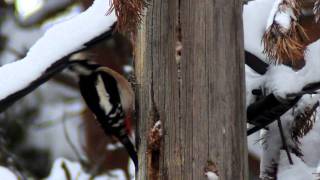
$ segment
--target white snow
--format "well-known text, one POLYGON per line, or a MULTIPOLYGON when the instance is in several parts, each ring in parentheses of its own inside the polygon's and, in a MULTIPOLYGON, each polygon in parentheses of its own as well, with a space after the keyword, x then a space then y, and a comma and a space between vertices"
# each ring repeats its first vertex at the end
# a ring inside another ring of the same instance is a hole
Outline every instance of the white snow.
MULTIPOLYGON (((313 129, 304 137, 301 140, 301 150, 304 155, 303 157, 304 163, 293 154, 292 155, 294 158, 294 166, 289 165, 287 156, 282 149, 280 152, 282 146, 282 142, 279 134, 279 130, 276 122, 270 125, 269 126, 269 131, 262 130, 262 138, 254 137, 249 137, 249 151, 258 157, 261 157, 261 164, 260 168, 261 172, 260 176, 264 177, 268 176, 264 173, 270 167, 272 163, 276 162, 280 162, 278 175, 284 180, 289 179, 295 180, 310 179, 307 177, 314 177, 315 170, 314 170, 320 160, 319 156, 320 138, 320 128, 319 113, 313 129), (261 140, 261 144, 255 143, 257 139, 260 139, 263 138, 263 140, 261 140), (294 175, 293 172, 295 172, 300 175, 294 175)), ((292 125, 293 119, 292 115, 293 115, 291 110, 284 114, 281 118, 284 129, 284 134, 287 140, 288 147, 294 147, 296 146, 290 137, 290 131, 289 129, 292 125)), ((295 115, 303 110, 307 106, 311 106, 319 100, 319 95, 305 95, 299 102, 297 107, 295 109, 295 115)))
MULTIPOLYGON (((268 162, 270 163, 272 158, 276 159, 279 158, 279 167, 278 176, 279 180, 303 180, 308 179, 312 180, 317 178, 317 173, 320 173, 320 156, 319 158, 320 150, 320 114, 318 114, 316 122, 313 129, 304 137, 301 140, 301 148, 303 155, 303 161, 299 158, 292 154, 291 155, 294 162, 293 166, 289 164, 287 156, 283 150, 279 151, 280 140, 279 131, 276 126, 276 123, 269 126, 270 130, 267 134, 263 134, 268 138, 264 141, 261 141, 261 144, 256 142, 259 138, 257 137, 249 137, 249 151, 258 157, 262 157, 262 169, 266 168, 268 162), (266 149, 261 150, 261 145, 266 149)), ((299 107, 295 109, 298 113, 303 107, 315 102, 319 99, 319 96, 314 96, 314 94, 312 99, 311 96, 304 96, 303 98, 299 103, 299 107)), ((292 120, 288 117, 291 113, 287 113, 282 119, 284 127, 291 124, 292 120)), ((288 141, 289 146, 293 142, 288 141)))
POLYGON ((206 176, 208 180, 219 180, 219 178, 216 173, 209 171, 205 173, 206 176))
POLYGON ((282 0, 273 0, 272 4, 273 2, 272 8, 269 12, 267 19, 266 29, 268 29, 273 23, 275 17, 278 11, 279 5, 284 1, 282 0))
MULTIPOLYGON (((320 39, 307 47, 306 53, 305 57, 306 63, 305 67, 298 71, 295 71, 283 65, 275 65, 271 64, 269 69, 267 73, 264 78, 266 78, 265 82, 266 82, 265 86, 270 93, 273 92, 276 96, 281 98, 286 99, 287 94, 294 93, 301 91, 304 86, 308 84, 320 81, 320 71, 318 70, 320 67, 320 59, 319 61, 320 53, 320 39)), ((270 26, 270 17, 275 17, 271 14, 275 14, 277 9, 278 5, 282 0, 256 0, 250 2, 244 6, 243 16, 244 24, 244 33, 245 49, 268 63, 268 59, 264 53, 263 55, 263 44, 261 43, 264 32, 265 34, 266 27, 270 26)), ((255 82, 246 82, 247 85, 253 84, 253 85, 257 86, 258 82, 258 76, 252 76, 252 72, 250 75, 246 75, 248 79, 245 81, 251 81, 250 78, 255 82)), ((249 103, 252 100, 251 97, 247 97, 249 103)), ((263 80, 262 76, 261 80, 263 80)), ((260 83, 264 83, 263 81, 260 83)))
POLYGON ((260 177, 261 179, 269 177, 267 173, 265 172, 272 172, 273 169, 271 167, 273 164, 279 162, 280 154, 280 150, 282 146, 281 139, 279 135, 278 129, 276 124, 274 123, 270 125, 269 126, 269 131, 263 130, 262 131, 261 139, 263 139, 261 143, 262 147, 262 151, 260 167, 260 177))
POLYGON ((263 76, 257 73, 249 67, 250 66, 245 65, 245 69, 246 85, 246 107, 247 107, 255 101, 255 97, 252 93, 252 90, 256 89, 260 89, 260 87, 262 87, 265 81, 265 76, 263 76))
POLYGON ((296 93, 302 90, 305 85, 312 83, 320 82, 320 70, 319 72, 320 64, 320 59, 319 61, 320 53, 320 40, 308 45, 305 56, 306 64, 301 70, 295 71, 283 65, 271 66, 270 67, 266 75, 267 77, 266 84, 266 88, 270 91, 268 92, 272 92, 277 96, 286 99, 286 96, 291 93, 296 93))
POLYGON ((110 15, 106 15, 110 5, 109 1, 103 0, 95 0, 93 4, 89 9, 77 16, 67 21, 58 24, 49 29, 40 40, 39 39, 28 52, 26 57, 16 62, 5 65, 0 68, 0 100, 5 98, 11 94, 20 90, 27 86, 28 84, 36 79, 49 67, 58 60, 71 53, 81 49, 84 44, 108 30, 117 20, 113 11, 110 15))
POLYGON ((66 159, 61 158, 56 160, 51 171, 49 176, 45 179, 48 180, 67 180, 66 171, 70 174, 70 178, 73 180, 86 180, 90 179, 95 180, 116 180, 125 179, 124 173, 120 171, 122 170, 115 170, 111 172, 107 175, 102 175, 92 178, 91 175, 84 171, 84 170, 78 162, 72 162, 66 159), (64 166, 65 168, 62 167, 64 166))
POLYGON ((306 64, 304 67, 304 68, 297 72, 297 74, 299 78, 298 80, 303 81, 304 86, 305 85, 313 82, 317 82, 320 81, 320 70, 319 72, 320 64, 320 50, 319 52, 320 46, 320 40, 317 41, 309 45, 306 51, 305 56, 306 64))
POLYGON ((319 164, 316 170, 316 174, 317 172, 320 176, 320 162, 319 160, 319 164))
POLYGON ((244 37, 244 41, 245 49, 259 58, 266 61, 267 59, 266 55, 262 53, 264 48, 262 42, 262 38, 267 26, 267 19, 269 18, 270 12, 272 8, 275 1, 273 0, 254 0, 256 1, 251 1, 246 5, 245 5, 243 9, 243 13, 244 37))
POLYGON ((292 9, 289 8, 284 11, 282 11, 278 12, 276 16, 275 17, 275 22, 281 26, 283 31, 284 29, 286 33, 290 28, 291 24, 291 17, 295 17, 294 16, 292 9))
POLYGON ((8 180, 17 180, 18 178, 16 175, 7 168, 2 166, 0 166, 0 175, 1 179, 8 180))
POLYGON ((66 172, 64 171, 67 171, 70 175, 71 178, 74 179, 77 177, 80 177, 77 179, 83 179, 84 177, 88 179, 89 179, 90 176, 88 174, 84 173, 83 172, 81 165, 78 163, 72 162, 62 158, 61 159, 57 159, 54 163, 51 171, 49 176, 48 176, 47 180, 55 180, 60 179, 62 180, 67 179, 66 172), (67 168, 63 168, 63 164, 65 167, 67 168))
MULTIPOLYGON (((41 103, 43 104, 40 110, 41 110, 36 120, 33 125, 29 128, 24 146, 32 147, 36 148, 50 151, 50 156, 54 159, 62 157, 65 157, 72 160, 78 160, 76 154, 70 145, 66 137, 68 135, 72 142, 82 159, 86 158, 85 157, 85 153, 83 148, 84 142, 84 132, 83 121, 81 117, 84 106, 79 102, 65 103, 60 99, 49 102, 48 103, 49 99, 47 99, 41 103), (66 128, 66 131, 63 129, 66 128)), ((47 88, 54 86, 52 85, 47 88)))
MULTIPOLYGON (((261 177, 266 175, 262 172, 268 168, 273 161, 280 162, 278 177, 281 180, 296 180, 315 179, 316 168, 320 160, 319 156, 320 138, 320 128, 319 115, 318 113, 317 121, 313 129, 301 140, 302 146, 301 147, 305 162, 293 155, 295 166, 288 165, 288 159, 284 151, 280 151, 282 144, 279 134, 279 130, 276 123, 271 124, 269 132, 264 132, 261 136, 265 138, 260 147, 259 143, 255 143, 258 137, 249 137, 250 143, 249 147, 251 152, 258 156, 262 157, 261 168, 261 177)), ((283 98, 287 98, 287 94, 301 91, 304 86, 308 84, 320 81, 320 40, 308 46, 305 57, 306 63, 305 67, 298 71, 295 71, 288 67, 283 65, 275 65, 271 64, 266 74, 262 76, 254 72, 253 70, 246 66, 246 94, 247 106, 255 101, 255 97, 251 94, 252 90, 261 87, 266 89, 268 93, 273 93, 278 97, 283 98)), ((283 28, 288 28, 292 20, 296 19, 290 9, 284 13, 277 12, 278 6, 283 0, 256 0, 250 2, 244 6, 243 16, 244 22, 245 49, 264 61, 268 63, 268 59, 263 53, 263 48, 262 39, 263 35, 268 28, 275 21, 280 24, 283 28)), ((288 111, 285 115, 281 117, 283 125, 285 129, 285 136, 287 137, 289 146, 296 146, 289 137, 288 127, 292 126, 292 111, 288 111)), ((300 101, 298 106, 295 110, 295 114, 301 111, 304 107, 312 105, 320 99, 317 94, 312 96, 304 96, 300 101)))
POLYGON ((161 125, 162 127, 162 124, 160 120, 158 120, 155 124, 152 129, 152 131, 158 131, 160 136, 164 135, 163 134, 163 131, 161 125))
POLYGON ((318 114, 314 127, 306 136, 302 138, 301 143, 301 148, 302 152, 304 155, 303 159, 308 166, 313 167, 317 167, 317 166, 320 161, 320 121, 319 116, 318 114))
POLYGON ((292 154, 292 156, 294 164, 293 166, 289 164, 286 156, 285 152, 282 152, 281 155, 281 160, 279 166, 278 180, 316 180, 314 175, 315 169, 308 166, 300 159, 299 158, 292 154))
POLYGON ((265 75, 266 76, 266 80, 265 87, 267 88, 268 94, 270 93, 274 93, 275 95, 284 99, 286 99, 287 94, 291 93, 298 92, 301 90, 304 85, 303 81, 298 80, 297 73, 290 68, 290 67, 283 65, 279 65, 275 66, 271 66, 265 75))
POLYGON ((276 0, 270 13, 267 23, 266 29, 269 29, 274 22, 275 22, 283 28, 280 30, 284 30, 285 32, 290 29, 291 23, 293 18, 295 20, 296 18, 291 8, 287 8, 283 10, 279 10, 279 5, 284 1, 282 0, 276 0))

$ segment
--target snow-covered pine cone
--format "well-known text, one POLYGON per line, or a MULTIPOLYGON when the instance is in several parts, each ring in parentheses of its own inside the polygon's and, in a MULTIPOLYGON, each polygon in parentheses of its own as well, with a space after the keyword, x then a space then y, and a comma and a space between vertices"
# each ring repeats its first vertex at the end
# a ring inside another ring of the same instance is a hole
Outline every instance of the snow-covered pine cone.
POLYGON ((264 52, 271 60, 275 60, 277 64, 278 63, 290 64, 294 66, 299 63, 296 61, 302 60, 304 56, 304 52, 306 48, 305 43, 307 42, 308 38, 302 26, 298 23, 298 18, 301 14, 301 6, 302 0, 276 0, 273 8, 271 12, 269 17, 266 31, 263 37, 264 52))

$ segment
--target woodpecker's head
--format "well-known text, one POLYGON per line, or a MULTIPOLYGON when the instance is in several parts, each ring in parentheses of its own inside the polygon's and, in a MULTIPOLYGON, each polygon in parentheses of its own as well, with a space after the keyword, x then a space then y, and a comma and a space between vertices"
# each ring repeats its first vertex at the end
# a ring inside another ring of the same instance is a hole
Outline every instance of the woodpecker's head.
POLYGON ((88 58, 86 54, 84 53, 78 53, 73 55, 69 58, 69 65, 70 63, 69 69, 74 72, 78 74, 79 75, 89 75, 95 70, 101 66, 92 61, 88 60, 88 58))
POLYGON ((98 68, 101 66, 97 64, 92 61, 84 60, 80 60, 78 61, 71 61, 69 69, 73 72, 77 73, 79 75, 89 75, 93 72, 98 68))

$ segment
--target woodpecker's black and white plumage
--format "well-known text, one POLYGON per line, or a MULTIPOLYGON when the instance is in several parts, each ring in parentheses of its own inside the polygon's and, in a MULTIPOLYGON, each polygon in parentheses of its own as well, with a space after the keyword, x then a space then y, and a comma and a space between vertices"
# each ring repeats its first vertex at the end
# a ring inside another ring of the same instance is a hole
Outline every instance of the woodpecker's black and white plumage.
POLYGON ((133 109, 134 101, 134 94, 130 84, 123 76, 109 68, 96 64, 86 60, 79 60, 77 61, 71 61, 70 69, 78 74, 79 80, 80 91, 88 107, 92 111, 103 128, 106 134, 117 137, 127 150, 137 169, 138 163, 137 154, 133 144, 129 138, 130 130, 130 116, 133 109))

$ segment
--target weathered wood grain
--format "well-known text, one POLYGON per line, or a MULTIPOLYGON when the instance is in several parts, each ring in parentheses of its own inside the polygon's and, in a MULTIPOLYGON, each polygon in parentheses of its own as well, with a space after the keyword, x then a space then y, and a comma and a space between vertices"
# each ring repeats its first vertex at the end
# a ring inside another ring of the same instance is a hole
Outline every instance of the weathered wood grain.
POLYGON ((137 83, 137 115, 139 120, 138 129, 138 140, 140 167, 138 179, 195 180, 206 179, 205 174, 206 166, 213 163, 217 165, 219 175, 222 180, 247 180, 246 123, 244 105, 244 76, 242 14, 241 1, 235 0, 151 0, 143 23, 136 37, 136 54, 135 67, 137 83), (158 150, 151 143, 149 136, 154 123, 159 120, 163 123, 163 136, 158 150), (181 33, 183 47, 181 61, 176 60, 176 44, 181 33))

